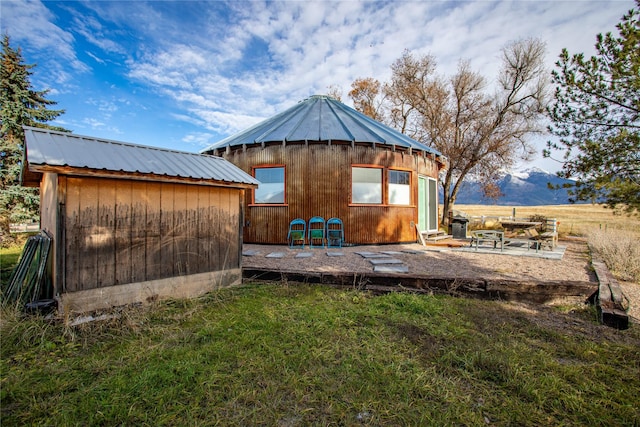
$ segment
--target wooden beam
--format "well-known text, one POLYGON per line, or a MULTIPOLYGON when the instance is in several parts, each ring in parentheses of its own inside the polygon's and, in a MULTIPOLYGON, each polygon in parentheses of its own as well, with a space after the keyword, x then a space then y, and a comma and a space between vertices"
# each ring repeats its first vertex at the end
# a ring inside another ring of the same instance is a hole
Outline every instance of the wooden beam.
POLYGON ((629 301, 624 295, 618 282, 609 270, 604 262, 591 247, 592 257, 592 265, 599 283, 596 304, 600 323, 614 328, 623 330, 629 328, 629 319, 627 311, 629 307, 629 301))
POLYGON ((528 281, 501 279, 486 279, 475 277, 453 277, 431 276, 422 274, 370 273, 336 272, 338 273, 299 271, 289 271, 254 268, 243 269, 243 281, 283 281, 344 286, 365 290, 384 292, 396 292, 400 291, 424 293, 437 293, 458 296, 470 296, 483 299, 493 299, 534 303, 546 303, 571 299, 583 302, 596 291, 597 285, 591 282, 577 281, 528 281))
POLYGON ((415 226, 418 237, 418 241, 424 246, 426 246, 426 242, 419 227, 419 225, 416 221, 415 226))

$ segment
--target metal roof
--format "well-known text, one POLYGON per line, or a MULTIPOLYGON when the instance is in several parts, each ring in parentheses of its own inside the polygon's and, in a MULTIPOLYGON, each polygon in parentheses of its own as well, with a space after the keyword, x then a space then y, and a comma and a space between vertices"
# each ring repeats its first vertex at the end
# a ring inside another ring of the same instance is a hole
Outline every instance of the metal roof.
POLYGON ((381 123, 330 97, 322 95, 315 95, 276 115, 257 124, 246 130, 217 142, 201 152, 209 152, 229 146, 260 144, 271 142, 320 142, 343 141, 358 143, 368 143, 402 147, 442 156, 440 152, 401 133, 381 123))
POLYGON ((207 155, 133 144, 25 126, 25 152, 27 167, 38 171, 60 167, 76 168, 89 170, 156 175, 177 178, 185 178, 216 181, 234 184, 255 185, 260 184, 257 180, 223 158, 207 155))

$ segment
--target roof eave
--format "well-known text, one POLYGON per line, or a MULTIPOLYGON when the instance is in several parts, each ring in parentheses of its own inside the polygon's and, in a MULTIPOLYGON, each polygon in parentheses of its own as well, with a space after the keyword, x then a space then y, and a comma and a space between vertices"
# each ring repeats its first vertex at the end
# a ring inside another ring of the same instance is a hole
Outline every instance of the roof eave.
POLYGON ((227 181, 223 180, 194 177, 172 176, 149 173, 103 170, 65 166, 57 166, 37 164, 29 164, 28 169, 29 183, 35 183, 34 179, 38 177, 38 185, 44 173, 55 173, 70 176, 74 176, 93 177, 115 179, 126 179, 142 181, 165 182, 212 186, 222 186, 226 187, 247 189, 258 188, 259 182, 249 182, 227 181))

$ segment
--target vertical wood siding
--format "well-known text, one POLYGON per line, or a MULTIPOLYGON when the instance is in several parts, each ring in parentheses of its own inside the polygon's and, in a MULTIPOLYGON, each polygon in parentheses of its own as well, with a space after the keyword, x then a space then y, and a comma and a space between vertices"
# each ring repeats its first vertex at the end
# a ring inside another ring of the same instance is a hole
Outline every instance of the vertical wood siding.
POLYGON ((262 165, 284 164, 286 169, 286 206, 267 206, 251 205, 252 191, 246 191, 245 201, 247 208, 245 213, 244 242, 285 244, 289 222, 295 218, 302 218, 307 221, 314 216, 322 216, 326 219, 337 217, 343 220, 345 228, 345 239, 346 243, 369 244, 406 242, 415 241, 417 237, 414 225, 417 221, 418 174, 438 178, 438 165, 434 159, 402 151, 393 151, 387 148, 344 144, 289 144, 268 145, 264 147, 256 146, 223 153, 223 157, 250 174, 253 168, 262 165), (385 167, 384 182, 386 187, 387 168, 397 168, 411 171, 412 206, 379 205, 350 206, 351 192, 351 168, 353 164, 364 165, 376 165, 385 167))
POLYGON ((238 234, 241 190, 230 188, 122 180, 66 177, 58 184, 66 195, 63 210, 64 255, 60 262, 64 271, 64 291, 70 292, 198 273, 217 271, 240 267, 241 240, 238 234))

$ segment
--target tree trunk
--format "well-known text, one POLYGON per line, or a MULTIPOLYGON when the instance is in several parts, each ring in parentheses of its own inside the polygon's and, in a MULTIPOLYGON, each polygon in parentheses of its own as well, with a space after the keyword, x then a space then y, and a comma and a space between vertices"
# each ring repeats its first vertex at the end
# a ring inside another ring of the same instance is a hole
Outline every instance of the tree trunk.
POLYGON ((448 171, 445 177, 443 184, 443 208, 442 219, 441 224, 448 225, 449 213, 453 208, 455 204, 459 190, 465 176, 466 176, 466 172, 463 172, 460 177, 458 177, 453 186, 453 188, 451 188, 451 184, 453 180, 453 176, 448 171), (451 191, 447 191, 447 189, 451 189, 451 191))
POLYGON ((449 212, 451 208, 451 201, 449 189, 451 188, 451 184, 452 176, 448 170, 442 183, 443 187, 443 206, 441 224, 446 226, 450 224, 448 224, 449 212))

